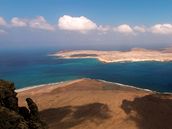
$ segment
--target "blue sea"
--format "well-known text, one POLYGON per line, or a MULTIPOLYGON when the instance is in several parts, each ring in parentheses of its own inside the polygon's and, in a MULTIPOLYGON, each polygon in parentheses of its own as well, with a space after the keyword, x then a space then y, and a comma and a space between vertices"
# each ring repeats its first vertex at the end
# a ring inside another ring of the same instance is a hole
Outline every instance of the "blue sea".
POLYGON ((88 78, 99 79, 114 82, 135 86, 141 88, 153 90, 163 92, 172 92, 172 62, 134 62, 116 63, 112 63, 106 64, 99 61, 95 59, 61 59, 47 55, 55 51, 51 50, 26 50, 21 51, 0 51, 0 79, 10 80, 14 82, 17 88, 17 89, 32 86, 51 83, 60 82, 64 81, 77 79, 82 78, 88 78))

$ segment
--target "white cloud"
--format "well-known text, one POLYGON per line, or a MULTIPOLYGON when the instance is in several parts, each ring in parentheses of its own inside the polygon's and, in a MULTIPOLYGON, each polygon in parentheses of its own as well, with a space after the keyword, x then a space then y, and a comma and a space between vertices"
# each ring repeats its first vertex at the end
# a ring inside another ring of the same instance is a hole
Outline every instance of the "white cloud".
POLYGON ((122 33, 133 33, 134 32, 132 28, 128 25, 126 24, 122 24, 124 25, 119 25, 119 26, 114 28, 114 32, 115 31, 122 33))
POLYGON ((172 24, 157 24, 153 26, 150 28, 150 30, 152 33, 163 34, 172 34, 172 24))
POLYGON ((51 31, 55 30, 55 28, 47 22, 43 16, 38 16, 37 18, 30 21, 29 23, 30 27, 38 29, 41 29, 51 31))
POLYGON ((3 26, 7 24, 4 18, 2 17, 0 17, 0 27, 2 25, 3 26))
POLYGON ((11 20, 11 22, 12 26, 19 27, 23 27, 27 26, 27 20, 25 19, 21 19, 17 17, 13 17, 11 20))
POLYGON ((60 29, 64 30, 77 31, 84 31, 93 30, 97 28, 97 27, 96 23, 95 23, 89 19, 83 16, 79 17, 72 17, 67 15, 63 15, 65 16, 60 17, 58 21, 58 25, 60 29))
POLYGON ((140 26, 135 26, 133 29, 138 32, 142 32, 142 33, 146 32, 146 29, 144 27, 140 26))

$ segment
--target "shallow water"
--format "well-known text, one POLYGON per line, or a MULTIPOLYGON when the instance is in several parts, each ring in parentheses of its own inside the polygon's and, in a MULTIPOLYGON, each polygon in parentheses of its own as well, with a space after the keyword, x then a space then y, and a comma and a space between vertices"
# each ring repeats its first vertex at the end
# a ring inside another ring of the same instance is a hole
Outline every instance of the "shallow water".
POLYGON ((15 82, 17 88, 21 88, 34 85, 38 85, 48 83, 60 82, 63 81, 76 79, 85 77, 88 78, 100 79, 113 82, 116 82, 129 85, 133 85, 137 87, 148 89, 165 92, 172 92, 172 62, 136 62, 116 63, 112 63, 106 64, 102 63, 95 59, 59 59, 51 56, 47 56, 50 51, 44 50, 36 50, 32 51, 26 50, 28 51, 4 52, 0 52, 0 78, 10 80, 15 82))

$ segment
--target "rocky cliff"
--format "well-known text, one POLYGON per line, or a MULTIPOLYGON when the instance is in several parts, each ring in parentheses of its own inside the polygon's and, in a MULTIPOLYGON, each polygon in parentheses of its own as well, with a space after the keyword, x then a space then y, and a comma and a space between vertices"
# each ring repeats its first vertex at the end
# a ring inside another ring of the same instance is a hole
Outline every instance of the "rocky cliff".
POLYGON ((14 83, 8 81, 0 80, 0 129, 46 129, 46 125, 42 120, 41 122, 40 118, 37 105, 35 104, 31 98, 27 98, 26 100, 28 107, 20 107, 18 106, 18 102, 17 93, 15 92, 15 88, 14 83))

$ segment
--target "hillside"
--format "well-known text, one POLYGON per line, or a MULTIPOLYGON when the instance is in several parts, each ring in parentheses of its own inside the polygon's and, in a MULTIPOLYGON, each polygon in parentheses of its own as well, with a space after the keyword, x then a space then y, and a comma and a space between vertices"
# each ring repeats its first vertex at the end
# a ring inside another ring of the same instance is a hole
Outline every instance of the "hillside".
POLYGON ((58 85, 46 86, 40 88, 36 88, 24 91, 18 92, 19 101, 19 105, 25 105, 24 100, 27 97, 32 97, 34 101, 38 104, 39 110, 40 110, 41 118, 45 120, 49 126, 50 129, 171 129, 172 125, 172 95, 160 94, 148 91, 128 87, 124 87, 119 85, 101 81, 89 79, 80 79, 78 80, 72 81, 64 83, 58 85))

